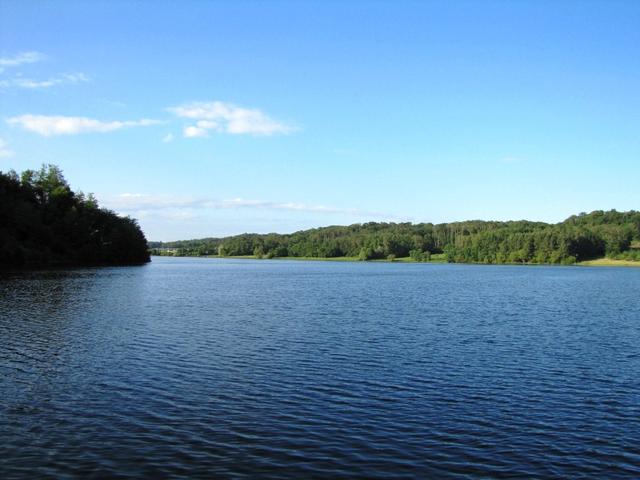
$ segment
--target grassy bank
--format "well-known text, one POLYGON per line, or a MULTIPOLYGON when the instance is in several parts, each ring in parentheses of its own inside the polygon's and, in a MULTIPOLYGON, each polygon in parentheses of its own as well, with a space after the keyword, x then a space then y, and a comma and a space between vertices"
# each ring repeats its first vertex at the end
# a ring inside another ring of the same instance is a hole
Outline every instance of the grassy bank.
POLYGON ((585 266, 610 266, 633 267, 640 267, 640 261, 624 260, 618 260, 605 258, 598 259, 580 262, 576 265, 585 266))
MULTIPOLYGON (((326 261, 343 262, 347 262, 358 261, 358 257, 333 257, 329 258, 321 257, 292 257, 288 256, 286 257, 273 257, 269 259, 274 260, 285 260, 308 261, 326 261)), ((209 255, 205 258, 242 259, 267 259, 267 257, 258 257, 254 255, 240 256, 227 256, 209 255)))
MULTIPOLYGON (((575 263, 574 266, 602 266, 609 267, 613 266, 620 267, 640 267, 640 261, 608 259, 607 257, 575 263)), ((357 257, 294 257, 288 256, 286 257, 274 257, 270 260, 312 261, 339 262, 357 262, 362 261, 357 257)), ((446 263, 446 259, 444 254, 434 254, 429 261, 423 261, 419 262, 410 257, 406 257, 396 258, 392 260, 388 259, 367 260, 371 262, 398 263, 446 263)), ((268 259, 265 257, 260 258, 254 255, 240 256, 227 256, 209 255, 202 257, 192 257, 195 258, 213 258, 236 259, 268 259)), ((523 264, 526 265, 546 265, 544 264, 523 264)), ((513 265, 524 265, 521 263, 514 263, 513 265)), ((170 257, 175 255, 166 255, 170 257)))
MULTIPOLYGON (((286 256, 284 257, 272 257, 271 260, 313 261, 346 262, 354 262, 363 261, 356 257, 345 256, 339 257, 300 257, 286 256)), ((393 260, 389 259, 383 259, 367 260, 368 262, 409 263, 445 263, 446 259, 444 254, 432 254, 430 261, 423 261, 419 262, 410 257, 394 258, 393 260)), ((267 259, 267 257, 258 257, 254 255, 238 256, 229 256, 208 255, 200 257, 192 257, 195 258, 244 259, 267 259)), ((179 257, 179 255, 161 255, 164 256, 179 257)))

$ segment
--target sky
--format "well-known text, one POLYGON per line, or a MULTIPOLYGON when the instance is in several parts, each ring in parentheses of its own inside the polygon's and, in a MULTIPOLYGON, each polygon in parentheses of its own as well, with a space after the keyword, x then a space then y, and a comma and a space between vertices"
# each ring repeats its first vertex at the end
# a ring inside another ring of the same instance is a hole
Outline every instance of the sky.
POLYGON ((101 206, 138 219, 148 239, 158 241, 221 236, 249 232, 289 232, 314 227, 377 221, 446 222, 472 219, 560 221, 571 215, 591 210, 640 210, 640 1, 523 1, 319 2, 91 1, 0 1, 0 171, 20 171, 50 163, 60 166, 73 189, 96 194, 101 206))

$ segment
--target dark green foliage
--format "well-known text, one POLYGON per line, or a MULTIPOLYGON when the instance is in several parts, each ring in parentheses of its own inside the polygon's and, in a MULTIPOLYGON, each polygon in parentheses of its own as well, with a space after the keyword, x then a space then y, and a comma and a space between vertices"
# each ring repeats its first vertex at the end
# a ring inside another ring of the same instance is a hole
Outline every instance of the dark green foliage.
POLYGON ((364 260, 409 257, 416 261, 428 261, 432 254, 444 253, 448 262, 463 262, 501 264, 505 263, 570 264, 607 255, 613 258, 632 259, 640 257, 639 250, 633 248, 634 242, 640 241, 640 212, 598 211, 571 217, 562 223, 552 225, 540 222, 518 221, 511 222, 471 221, 445 224, 371 223, 313 229, 286 235, 269 234, 265 235, 245 234, 221 239, 215 238, 154 244, 156 253, 176 253, 186 255, 200 255, 202 251, 228 256, 260 255, 268 258, 289 256, 296 257, 320 257, 329 258, 346 256, 364 260))
POLYGON ((38 171, 26 170, 20 177, 13 171, 6 173, 0 172, 0 268, 53 265, 92 265, 137 264, 149 261, 147 242, 135 219, 120 217, 110 211, 99 208, 94 197, 71 191, 59 168, 48 164, 38 171))
POLYGON ((431 252, 427 251, 422 251, 418 249, 414 249, 409 252, 409 256, 415 261, 417 262, 421 262, 430 261, 431 259, 431 252))

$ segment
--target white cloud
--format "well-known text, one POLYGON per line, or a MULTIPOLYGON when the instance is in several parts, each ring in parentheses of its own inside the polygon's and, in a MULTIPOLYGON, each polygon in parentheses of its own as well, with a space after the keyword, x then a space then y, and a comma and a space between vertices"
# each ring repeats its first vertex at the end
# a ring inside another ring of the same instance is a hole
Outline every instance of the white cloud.
POLYGON ((101 203, 108 208, 121 212, 137 214, 141 212, 162 211, 175 215, 191 215, 194 211, 213 210, 246 209, 273 210, 327 214, 341 214, 391 220, 405 220, 396 216, 374 211, 369 211, 352 208, 341 208, 293 202, 283 202, 252 200, 239 198, 220 200, 192 197, 180 197, 168 195, 155 195, 135 193, 126 193, 115 196, 111 196, 101 199, 101 203))
POLYGON ((10 118, 6 122, 12 125, 18 125, 24 129, 47 137, 61 135, 71 135, 94 132, 104 133, 131 127, 156 125, 162 122, 154 120, 146 119, 131 121, 103 121, 82 117, 59 116, 32 115, 29 114, 10 118))
POLYGON ((208 133, 206 129, 194 126, 188 126, 183 129, 183 136, 186 138, 204 137, 208 136, 208 133))
POLYGON ((23 52, 10 57, 0 57, 0 72, 9 67, 16 67, 25 64, 33 63, 41 61, 46 57, 42 54, 34 51, 30 51, 28 52, 23 52))
POLYGON ((0 139, 0 158, 6 158, 14 156, 14 152, 8 148, 8 146, 7 142, 2 139, 0 139))
POLYGON ((163 137, 162 142, 165 143, 169 143, 173 141, 174 139, 174 135, 171 133, 169 133, 163 137))
POLYGON ((205 129, 215 129, 219 128, 219 124, 220 123, 209 120, 201 120, 196 123, 197 127, 205 129))
POLYGON ((71 74, 65 74, 43 80, 37 80, 20 77, 16 77, 8 79, 0 80, 0 88, 13 88, 36 89, 41 89, 63 84, 75 84, 89 81, 87 76, 81 73, 73 73, 71 74))
POLYGON ((271 118, 260 110, 244 108, 228 103, 217 101, 211 102, 196 102, 167 109, 178 117, 196 120, 195 125, 187 126, 183 131, 184 137, 200 137, 205 136, 210 132, 234 134, 247 134, 261 136, 269 136, 279 134, 287 134, 293 132, 294 128, 271 118))

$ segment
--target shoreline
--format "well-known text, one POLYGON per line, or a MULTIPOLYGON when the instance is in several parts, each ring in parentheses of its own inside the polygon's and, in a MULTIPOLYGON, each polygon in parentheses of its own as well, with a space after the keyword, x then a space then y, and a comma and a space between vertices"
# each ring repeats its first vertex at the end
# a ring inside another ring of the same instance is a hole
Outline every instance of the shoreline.
MULTIPOLYGON (((192 256, 164 255, 152 255, 152 257, 191 258, 226 259, 251 260, 281 260, 304 261, 333 262, 344 262, 365 263, 369 262, 376 263, 402 263, 425 264, 449 264, 444 258, 439 258, 427 261, 417 261, 409 257, 394 258, 393 260, 385 259, 361 260, 357 257, 283 257, 261 258, 252 255, 242 256, 224 256, 214 255, 192 256)), ((640 261, 622 260, 611 259, 605 257, 597 259, 587 260, 568 265, 544 263, 504 263, 496 264, 486 263, 454 262, 450 264, 463 265, 490 265, 494 266, 498 265, 521 266, 554 266, 569 267, 573 266, 584 267, 627 267, 636 268, 640 267, 640 261)))

